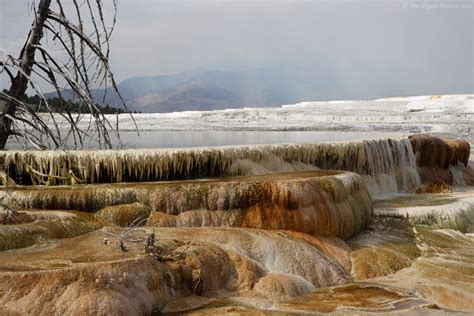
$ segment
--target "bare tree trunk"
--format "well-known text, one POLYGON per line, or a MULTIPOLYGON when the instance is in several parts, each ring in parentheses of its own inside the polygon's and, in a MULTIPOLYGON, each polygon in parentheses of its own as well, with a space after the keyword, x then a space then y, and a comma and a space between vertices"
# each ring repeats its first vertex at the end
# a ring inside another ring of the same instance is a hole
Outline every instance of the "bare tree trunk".
POLYGON ((117 9, 117 0, 112 0, 113 10, 112 24, 108 27, 105 22, 102 0, 71 0, 66 2, 73 4, 67 14, 62 5, 64 1, 38 0, 38 6, 33 2, 35 17, 26 41, 17 59, 8 54, 6 59, 0 61, 0 75, 7 74, 11 83, 9 91, 0 91, 0 99, 6 100, 5 108, 0 109, 0 150, 4 148, 10 136, 14 136, 20 145, 26 149, 32 146, 38 149, 48 148, 65 149, 84 147, 84 139, 91 139, 98 142, 100 147, 112 148, 110 131, 120 140, 118 121, 113 125, 104 114, 91 92, 92 89, 104 90, 101 102, 105 102, 108 91, 112 94, 117 106, 117 101, 128 111, 125 103, 119 91, 109 64, 109 40, 115 25, 117 9), (51 105, 38 82, 46 83, 48 88, 54 88, 61 103, 61 107, 51 105), (34 108, 22 100, 26 90, 31 87, 40 99, 34 108), (42 44, 47 38, 55 44, 55 50, 61 50, 61 58, 57 58, 54 52, 42 44), (77 124, 87 112, 91 114, 84 128, 77 124), (69 124, 70 130, 60 128, 56 117, 69 124), (78 104, 78 112, 68 109, 72 98, 78 104), (64 89, 70 89, 73 97, 70 99, 63 96, 64 89))
MULTIPOLYGON (((8 94, 13 98, 18 100, 25 94, 28 82, 28 78, 31 74, 35 55, 36 47, 39 43, 43 35, 43 31, 44 23, 48 16, 51 0, 41 0, 39 4, 38 9, 26 42, 20 54, 20 58, 21 62, 20 69, 11 84, 8 94)), ((12 134, 11 126, 12 122, 8 116, 14 116, 17 105, 11 100, 6 103, 0 117, 0 149, 4 149, 9 136, 12 134)))

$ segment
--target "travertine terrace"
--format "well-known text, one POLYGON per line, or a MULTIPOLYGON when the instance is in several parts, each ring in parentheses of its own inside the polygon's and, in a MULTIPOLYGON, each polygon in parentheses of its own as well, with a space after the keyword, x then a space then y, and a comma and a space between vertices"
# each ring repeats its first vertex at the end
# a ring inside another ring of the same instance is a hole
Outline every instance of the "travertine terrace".
POLYGON ((325 144, 224 147, 213 149, 95 151, 55 152, 3 152, 5 186, 0 191, 2 202, 9 207, 1 212, 0 239, 0 312, 8 314, 107 314, 198 313, 216 314, 228 312, 246 313, 267 310, 283 313, 332 312, 340 313, 391 312, 435 313, 451 310, 472 312, 472 239, 474 206, 468 148, 465 143, 419 135, 408 138, 325 144), (434 178, 455 186, 453 192, 413 194, 420 185, 434 178))

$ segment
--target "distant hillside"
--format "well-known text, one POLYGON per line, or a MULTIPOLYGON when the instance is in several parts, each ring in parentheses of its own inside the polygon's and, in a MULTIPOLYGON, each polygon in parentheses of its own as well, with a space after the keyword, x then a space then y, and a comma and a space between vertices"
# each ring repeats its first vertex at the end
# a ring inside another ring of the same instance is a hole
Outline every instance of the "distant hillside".
MULTIPOLYGON (((177 74, 151 77, 140 77, 130 78, 120 83, 118 87, 130 110, 145 112, 167 112, 197 110, 210 110, 234 108, 240 108, 246 106, 260 107, 265 106, 276 106, 304 101, 336 98, 341 96, 341 90, 337 88, 336 79, 331 71, 319 66, 306 67, 283 65, 274 65, 266 67, 240 71, 220 70, 210 70, 204 67, 200 69, 177 74)), ((92 91, 98 103, 102 103, 102 96, 104 91, 92 91)), ((110 92, 105 100, 105 104, 114 104, 110 92)))
MULTIPOLYGON (((328 68, 329 62, 320 65, 300 66, 281 64, 251 69, 247 69, 241 65, 231 65, 225 64, 204 66, 193 70, 172 75, 168 75, 128 78, 117 86, 131 111, 150 112, 198 111, 250 107, 267 107, 298 103, 305 101, 373 99, 390 96, 411 95, 415 90, 427 95, 437 94, 472 93, 462 89, 447 92, 442 80, 437 81, 433 87, 433 81, 419 80, 420 86, 416 87, 397 81, 397 76, 381 79, 381 69, 377 68, 365 69, 349 66, 339 69, 328 68)), ((113 93, 107 93, 108 97, 103 100, 104 90, 91 92, 97 103, 114 106, 113 93)), ((64 90, 63 95, 67 96, 68 92, 64 90)), ((48 97, 55 97, 52 92, 48 97)))
POLYGON ((334 81, 329 72, 320 67, 297 67, 278 65, 269 67, 240 71, 208 71, 190 74, 186 73, 170 76, 135 78, 129 79, 120 84, 119 89, 125 95, 130 107, 135 110, 146 112, 166 112, 192 110, 210 110, 236 108, 247 106, 274 106, 308 100, 317 100, 330 95, 336 96, 336 91, 330 91, 335 88, 334 81))

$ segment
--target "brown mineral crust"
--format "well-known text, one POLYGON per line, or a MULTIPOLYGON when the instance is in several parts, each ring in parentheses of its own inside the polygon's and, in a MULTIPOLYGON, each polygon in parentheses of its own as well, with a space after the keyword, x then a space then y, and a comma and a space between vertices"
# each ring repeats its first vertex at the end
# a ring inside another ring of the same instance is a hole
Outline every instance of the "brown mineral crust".
POLYGON ((346 309, 354 311, 379 312, 385 313, 396 310, 401 307, 408 308, 411 306, 420 306, 426 302, 408 291, 403 291, 377 285, 363 284, 350 284, 340 286, 321 289, 294 298, 284 302, 280 302, 275 305, 274 309, 279 310, 285 310, 303 312, 308 312, 331 313, 338 310, 343 311, 346 309))
POLYGON ((150 207, 147 206, 140 203, 134 203, 130 204, 123 204, 105 207, 96 213, 95 216, 99 221, 105 225, 115 225, 122 226, 126 227, 132 225, 138 225, 144 223, 148 217, 151 211, 150 207))
POLYGON ((456 166, 459 162, 467 166, 470 154, 470 146, 468 142, 463 140, 458 140, 444 139, 424 134, 417 135, 413 135, 409 137, 412 147, 417 159, 417 163, 419 167, 438 167, 446 170, 450 164, 456 166))
POLYGON ((307 172, 305 177, 302 173, 293 174, 293 178, 280 179, 276 177, 270 181, 264 177, 260 182, 256 176, 250 180, 242 179, 219 184, 215 183, 197 182, 191 187, 186 183, 160 188, 150 193, 150 204, 155 211, 150 216, 147 226, 189 227, 194 226, 224 226, 297 231, 313 235, 339 237, 345 239, 350 238, 365 228, 371 216, 372 210, 371 201, 360 176, 351 173, 323 176, 313 172, 307 172), (188 196, 199 196, 199 199, 189 199, 188 196))
POLYGON ((150 229, 138 229, 127 243, 127 252, 120 251, 115 236, 125 230, 116 226, 68 239, 58 240, 51 244, 0 253, 0 305, 6 310, 22 314, 72 314, 79 315, 102 314, 127 315, 148 314, 159 311, 176 299, 194 294, 215 297, 242 296, 263 300, 278 301, 311 291, 316 287, 340 284, 350 281, 349 275, 336 261, 312 246, 307 241, 294 237, 288 238, 284 233, 258 230, 229 228, 162 228, 155 230, 157 245, 160 250, 159 254, 164 260, 143 252, 143 244, 130 241, 144 239, 151 233, 150 229), (102 243, 104 234, 111 243, 102 243))
POLYGON ((289 230, 299 231, 313 235, 337 237, 348 239, 364 229, 372 216, 372 201, 361 177, 355 173, 335 171, 308 171, 302 172, 260 176, 248 176, 209 180, 196 180, 150 183, 67 186, 50 188, 22 187, 1 192, 5 202, 24 208, 36 208, 48 210, 73 210, 93 212, 105 208, 96 215, 100 219, 105 220, 105 224, 129 225, 136 217, 137 210, 142 210, 139 216, 145 215, 149 208, 153 209, 147 224, 151 226, 175 226, 179 227, 194 226, 204 227, 223 226, 289 230))

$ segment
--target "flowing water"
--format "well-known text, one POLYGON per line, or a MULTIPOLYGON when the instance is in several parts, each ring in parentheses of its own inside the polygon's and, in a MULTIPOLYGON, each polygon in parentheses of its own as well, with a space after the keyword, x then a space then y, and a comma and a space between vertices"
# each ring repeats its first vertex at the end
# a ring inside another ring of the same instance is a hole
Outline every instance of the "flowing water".
POLYGON ((387 193, 412 190, 420 185, 415 158, 409 139, 404 137, 396 139, 382 139, 342 142, 270 145, 162 149, 116 150, 101 151, 97 150, 70 151, 3 151, 0 156, 15 181, 26 184, 69 184, 71 179, 91 183, 119 183, 125 181, 148 181, 190 179, 242 175, 255 175, 319 169, 352 171, 362 175, 370 192, 373 196, 387 193))

